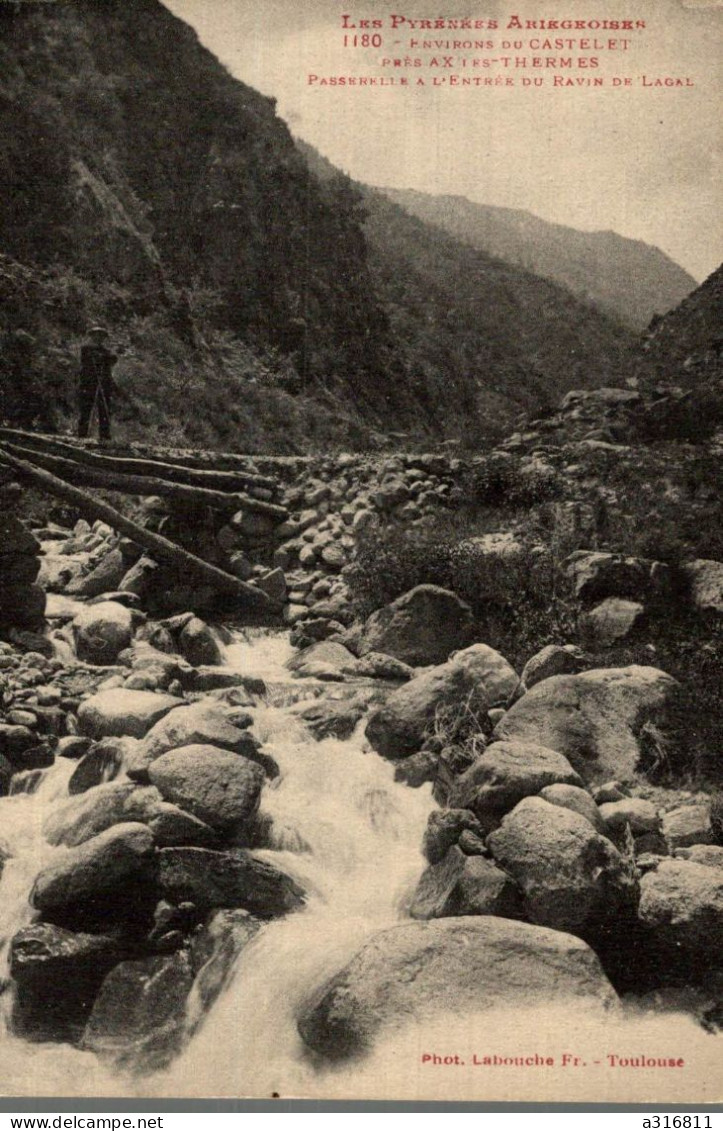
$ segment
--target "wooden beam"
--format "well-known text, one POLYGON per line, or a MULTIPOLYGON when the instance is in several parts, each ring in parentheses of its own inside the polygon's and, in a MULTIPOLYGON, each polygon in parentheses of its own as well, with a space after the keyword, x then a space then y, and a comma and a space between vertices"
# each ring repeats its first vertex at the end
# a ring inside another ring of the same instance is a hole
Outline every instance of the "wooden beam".
POLYGON ((228 511, 241 510, 263 515, 280 524, 289 516, 286 508, 240 493, 231 494, 202 487, 189 486, 148 475, 130 475, 119 472, 81 465, 72 460, 45 453, 36 452, 0 440, 0 449, 56 474, 65 481, 77 485, 104 489, 142 496, 156 495, 184 501, 194 505, 204 505, 217 510, 228 511))
POLYGON ((238 470, 229 471, 212 468, 195 468, 170 461, 110 455, 87 449, 80 444, 74 445, 52 437, 0 427, 0 439, 23 449, 61 457, 89 466, 127 474, 154 475, 179 483, 231 492, 256 487, 271 491, 278 487, 277 481, 269 477, 238 470))
POLYGON ((63 455, 68 453, 59 449, 71 449, 72 453, 82 452, 87 455, 104 455, 112 458, 135 459, 154 462, 168 462, 174 466, 195 470, 226 471, 249 477, 256 485, 271 488, 277 485, 277 478, 248 471, 248 461, 254 460, 254 456, 211 450, 198 450, 167 447, 160 448, 133 442, 111 442, 100 450, 98 441, 91 439, 83 439, 66 434, 61 435, 30 432, 0 426, 0 437, 29 448, 37 448, 63 455))
POLYGON ((161 536, 142 527, 125 516, 115 508, 82 490, 67 483, 53 474, 19 458, 5 449, 0 449, 0 465, 10 466, 21 480, 70 504, 82 515, 92 521, 99 519, 147 550, 158 561, 166 562, 188 576, 194 576, 208 584, 221 593, 226 593, 238 598, 246 604, 258 609, 280 610, 281 605, 271 600, 264 592, 204 561, 161 536))

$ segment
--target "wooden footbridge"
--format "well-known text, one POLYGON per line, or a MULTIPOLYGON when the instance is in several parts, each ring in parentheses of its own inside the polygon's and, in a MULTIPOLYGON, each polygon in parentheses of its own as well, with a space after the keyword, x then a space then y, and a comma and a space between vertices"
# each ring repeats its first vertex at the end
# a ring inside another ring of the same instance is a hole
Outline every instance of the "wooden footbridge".
POLYGON ((6 482, 15 479, 72 505, 83 517, 104 522, 148 551, 156 560, 170 564, 255 607, 273 607, 274 602, 260 590, 196 556, 162 536, 142 527, 88 489, 98 489, 138 496, 160 496, 192 506, 203 506, 230 516, 240 511, 267 516, 279 524, 289 516, 287 510, 277 502, 278 480, 254 471, 252 457, 234 454, 163 449, 162 458, 157 458, 158 450, 99 445, 69 437, 34 433, 0 427, 0 473, 6 482))

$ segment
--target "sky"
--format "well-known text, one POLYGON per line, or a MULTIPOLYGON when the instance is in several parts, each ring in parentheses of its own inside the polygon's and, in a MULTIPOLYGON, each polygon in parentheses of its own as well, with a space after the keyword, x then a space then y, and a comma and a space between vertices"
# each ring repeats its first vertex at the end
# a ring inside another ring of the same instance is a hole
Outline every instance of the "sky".
POLYGON ((165 0, 168 9, 194 27, 202 41, 239 80, 276 99, 278 112, 292 130, 349 175, 368 184, 463 196, 480 203, 527 210, 545 219, 585 230, 611 230, 659 247, 700 281, 718 266, 723 256, 721 156, 723 0, 451 0, 435 8, 426 0, 355 4, 340 0, 165 0), (519 57, 572 58, 575 70, 489 68, 463 71, 460 57, 481 60, 519 57), (520 20, 644 20, 644 30, 507 28, 515 16, 520 20), (436 17, 498 20, 497 30, 416 30, 409 21, 436 17), (395 86, 342 87, 309 82, 309 75, 396 78, 395 86), (381 47, 344 46, 344 35, 362 34, 362 19, 381 21, 381 47), (491 41, 490 48, 421 48, 412 41, 437 38, 491 41), (513 77, 513 86, 461 86, 461 78, 471 75, 513 77), (604 86, 553 86, 554 78, 602 77, 604 86), (456 85, 430 60, 451 55, 456 85), (553 37, 575 38, 573 47, 554 48, 535 43, 553 37), (421 58, 422 68, 396 68, 384 59, 421 58), (598 57, 597 70, 578 68, 579 57, 598 57), (685 86, 653 86, 664 78, 683 79, 685 86), (597 37, 606 48, 579 44, 597 37), (521 80, 541 76, 541 87, 521 80), (520 51, 503 44, 523 41, 520 51), (393 14, 405 20, 392 29, 393 14))

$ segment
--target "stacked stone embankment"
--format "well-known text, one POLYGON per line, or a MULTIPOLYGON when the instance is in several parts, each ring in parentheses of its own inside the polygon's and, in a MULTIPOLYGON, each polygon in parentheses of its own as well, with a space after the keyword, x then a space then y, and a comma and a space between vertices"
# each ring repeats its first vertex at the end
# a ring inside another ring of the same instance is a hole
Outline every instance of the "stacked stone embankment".
POLYGON ((36 630, 44 624, 45 592, 36 582, 41 567, 40 558, 41 548, 39 542, 17 516, 7 513, 0 518, 0 632, 11 629, 36 630))

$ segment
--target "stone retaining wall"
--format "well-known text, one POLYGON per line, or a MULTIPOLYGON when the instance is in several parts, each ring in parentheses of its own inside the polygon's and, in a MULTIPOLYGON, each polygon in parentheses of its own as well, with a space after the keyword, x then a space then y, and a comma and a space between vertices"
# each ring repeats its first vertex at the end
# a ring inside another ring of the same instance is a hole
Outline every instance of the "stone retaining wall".
POLYGON ((6 631, 10 628, 35 629, 42 627, 45 608, 45 592, 36 582, 40 567, 40 546, 36 538, 28 531, 17 517, 6 514, 0 518, 0 630, 6 631))

